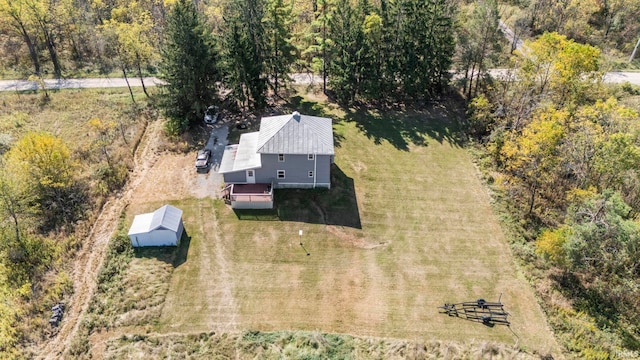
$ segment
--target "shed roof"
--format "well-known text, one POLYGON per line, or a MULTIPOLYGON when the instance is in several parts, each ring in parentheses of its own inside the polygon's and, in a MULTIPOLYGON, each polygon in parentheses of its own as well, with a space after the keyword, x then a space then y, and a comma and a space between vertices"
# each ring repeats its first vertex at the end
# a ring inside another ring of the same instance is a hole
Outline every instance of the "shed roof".
POLYGON ((128 235, 147 233, 149 232, 151 222, 154 214, 152 213, 146 213, 144 214, 140 214, 135 216, 132 224, 129 230, 128 235))
POLYGON ((218 172, 222 174, 239 171, 259 168, 262 166, 260 154, 257 151, 257 147, 259 136, 259 132, 254 132, 250 133, 246 133, 241 135, 239 144, 227 146, 225 148, 218 172))
POLYGON ((170 205, 165 205, 152 213, 148 213, 136 215, 128 233, 128 235, 145 233, 153 231, 153 230, 162 229, 170 230, 176 232, 179 230, 182 215, 183 211, 170 205))
POLYGON ((310 154, 333 155, 334 151, 332 120, 328 118, 304 115, 295 112, 292 114, 268 117, 262 117, 257 145, 257 152, 269 154, 310 154))

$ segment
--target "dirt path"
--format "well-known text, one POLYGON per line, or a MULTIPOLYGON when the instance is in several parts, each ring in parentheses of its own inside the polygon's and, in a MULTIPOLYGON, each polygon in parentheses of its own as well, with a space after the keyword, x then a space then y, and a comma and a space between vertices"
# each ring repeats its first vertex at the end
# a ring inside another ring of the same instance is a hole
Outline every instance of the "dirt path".
POLYGON ((150 123, 147 127, 144 135, 134 159, 134 170, 126 187, 120 197, 113 198, 105 204, 82 248, 77 255, 72 276, 74 287, 74 292, 71 298, 67 303, 68 307, 58 332, 53 338, 43 344, 37 359, 56 359, 61 358, 64 351, 69 348, 71 343, 76 336, 80 327, 81 321, 88 308, 96 287, 96 281, 97 273, 103 262, 104 256, 110 239, 117 228, 119 216, 130 202, 133 191, 140 183, 157 159, 157 152, 162 124, 159 120, 150 123))

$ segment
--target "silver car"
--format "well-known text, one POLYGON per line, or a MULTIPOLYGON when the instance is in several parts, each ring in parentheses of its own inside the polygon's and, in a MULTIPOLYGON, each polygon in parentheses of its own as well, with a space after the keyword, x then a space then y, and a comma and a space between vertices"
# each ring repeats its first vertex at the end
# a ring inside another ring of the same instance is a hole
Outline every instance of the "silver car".
POLYGON ((202 149, 204 150, 199 150, 197 156, 195 163, 196 170, 197 169, 205 169, 209 166, 209 162, 211 154, 211 150, 207 149, 202 149))

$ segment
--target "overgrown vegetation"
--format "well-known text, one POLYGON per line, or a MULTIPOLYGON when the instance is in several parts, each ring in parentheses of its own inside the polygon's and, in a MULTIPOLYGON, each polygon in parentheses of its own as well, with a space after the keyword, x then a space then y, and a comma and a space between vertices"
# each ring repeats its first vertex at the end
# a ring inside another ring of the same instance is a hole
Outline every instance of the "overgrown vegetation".
POLYGON ((431 357, 453 359, 486 358, 529 359, 538 359, 539 357, 499 343, 473 341, 465 344, 440 341, 429 341, 425 342, 355 337, 347 335, 315 332, 270 332, 246 331, 241 334, 227 334, 203 333, 179 336, 163 336, 129 335, 108 342, 105 359, 116 359, 130 357, 149 356, 165 358, 180 358, 187 357, 193 359, 228 358, 243 359, 352 359, 356 360, 375 359, 422 359, 431 357))
POLYGON ((0 131, 9 135, 8 148, 0 158, 0 212, 3 220, 0 224, 0 293, 3 308, 0 312, 0 324, 4 324, 1 336, 4 342, 0 347, 0 357, 9 359, 30 356, 23 344, 38 342, 55 331, 48 323, 50 308, 70 294, 73 284, 69 272, 70 260, 89 232, 95 210, 99 209, 106 196, 123 185, 126 180, 132 158, 133 145, 141 135, 150 114, 138 108, 130 110, 128 99, 118 90, 52 91, 44 104, 39 94, 17 93, 0 93, 0 100, 9 105, 0 110, 0 131))
POLYGON ((168 289, 170 276, 173 270, 172 262, 176 255, 176 248, 140 249, 134 249, 126 232, 124 217, 122 218, 118 232, 110 241, 106 256, 97 278, 97 289, 91 301, 89 309, 83 321, 81 330, 73 341, 73 345, 66 354, 73 357, 90 356, 90 347, 88 337, 96 331, 109 331, 113 329, 131 327, 145 327, 149 329, 158 321, 166 293, 168 289))
POLYGON ((482 162, 496 190, 510 198, 504 208, 518 225, 514 231, 524 240, 513 245, 526 263, 550 314, 551 321, 567 349, 584 358, 630 358, 638 356, 640 349, 640 330, 637 326, 640 309, 640 267, 640 227, 637 216, 640 209, 639 190, 640 141, 637 110, 623 105, 613 96, 619 93, 603 86, 601 81, 599 49, 578 43, 556 33, 544 33, 537 40, 525 43, 525 47, 514 59, 519 65, 514 75, 519 81, 502 81, 470 102, 470 131, 482 144, 485 157, 482 162))

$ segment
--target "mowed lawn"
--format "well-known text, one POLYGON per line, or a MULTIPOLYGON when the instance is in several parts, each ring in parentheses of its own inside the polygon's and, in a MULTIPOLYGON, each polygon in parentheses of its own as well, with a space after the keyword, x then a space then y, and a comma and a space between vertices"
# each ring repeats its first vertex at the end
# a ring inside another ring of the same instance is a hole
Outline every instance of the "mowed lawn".
POLYGON ((175 203, 185 210, 185 226, 190 238, 186 258, 175 268, 159 325, 160 331, 175 332, 263 330, 314 330, 366 336, 455 341, 487 340, 519 345, 529 350, 557 353, 557 346, 531 290, 518 274, 504 235, 490 205, 490 199, 469 154, 456 139, 455 112, 435 107, 428 111, 378 115, 366 112, 335 115, 336 151, 333 189, 329 191, 282 191, 277 193, 278 209, 270 212, 235 212, 220 201, 188 199, 175 203), (499 325, 491 327, 438 313, 438 307, 447 302, 473 301, 479 298, 497 302, 499 295, 510 315, 511 327, 499 325))

